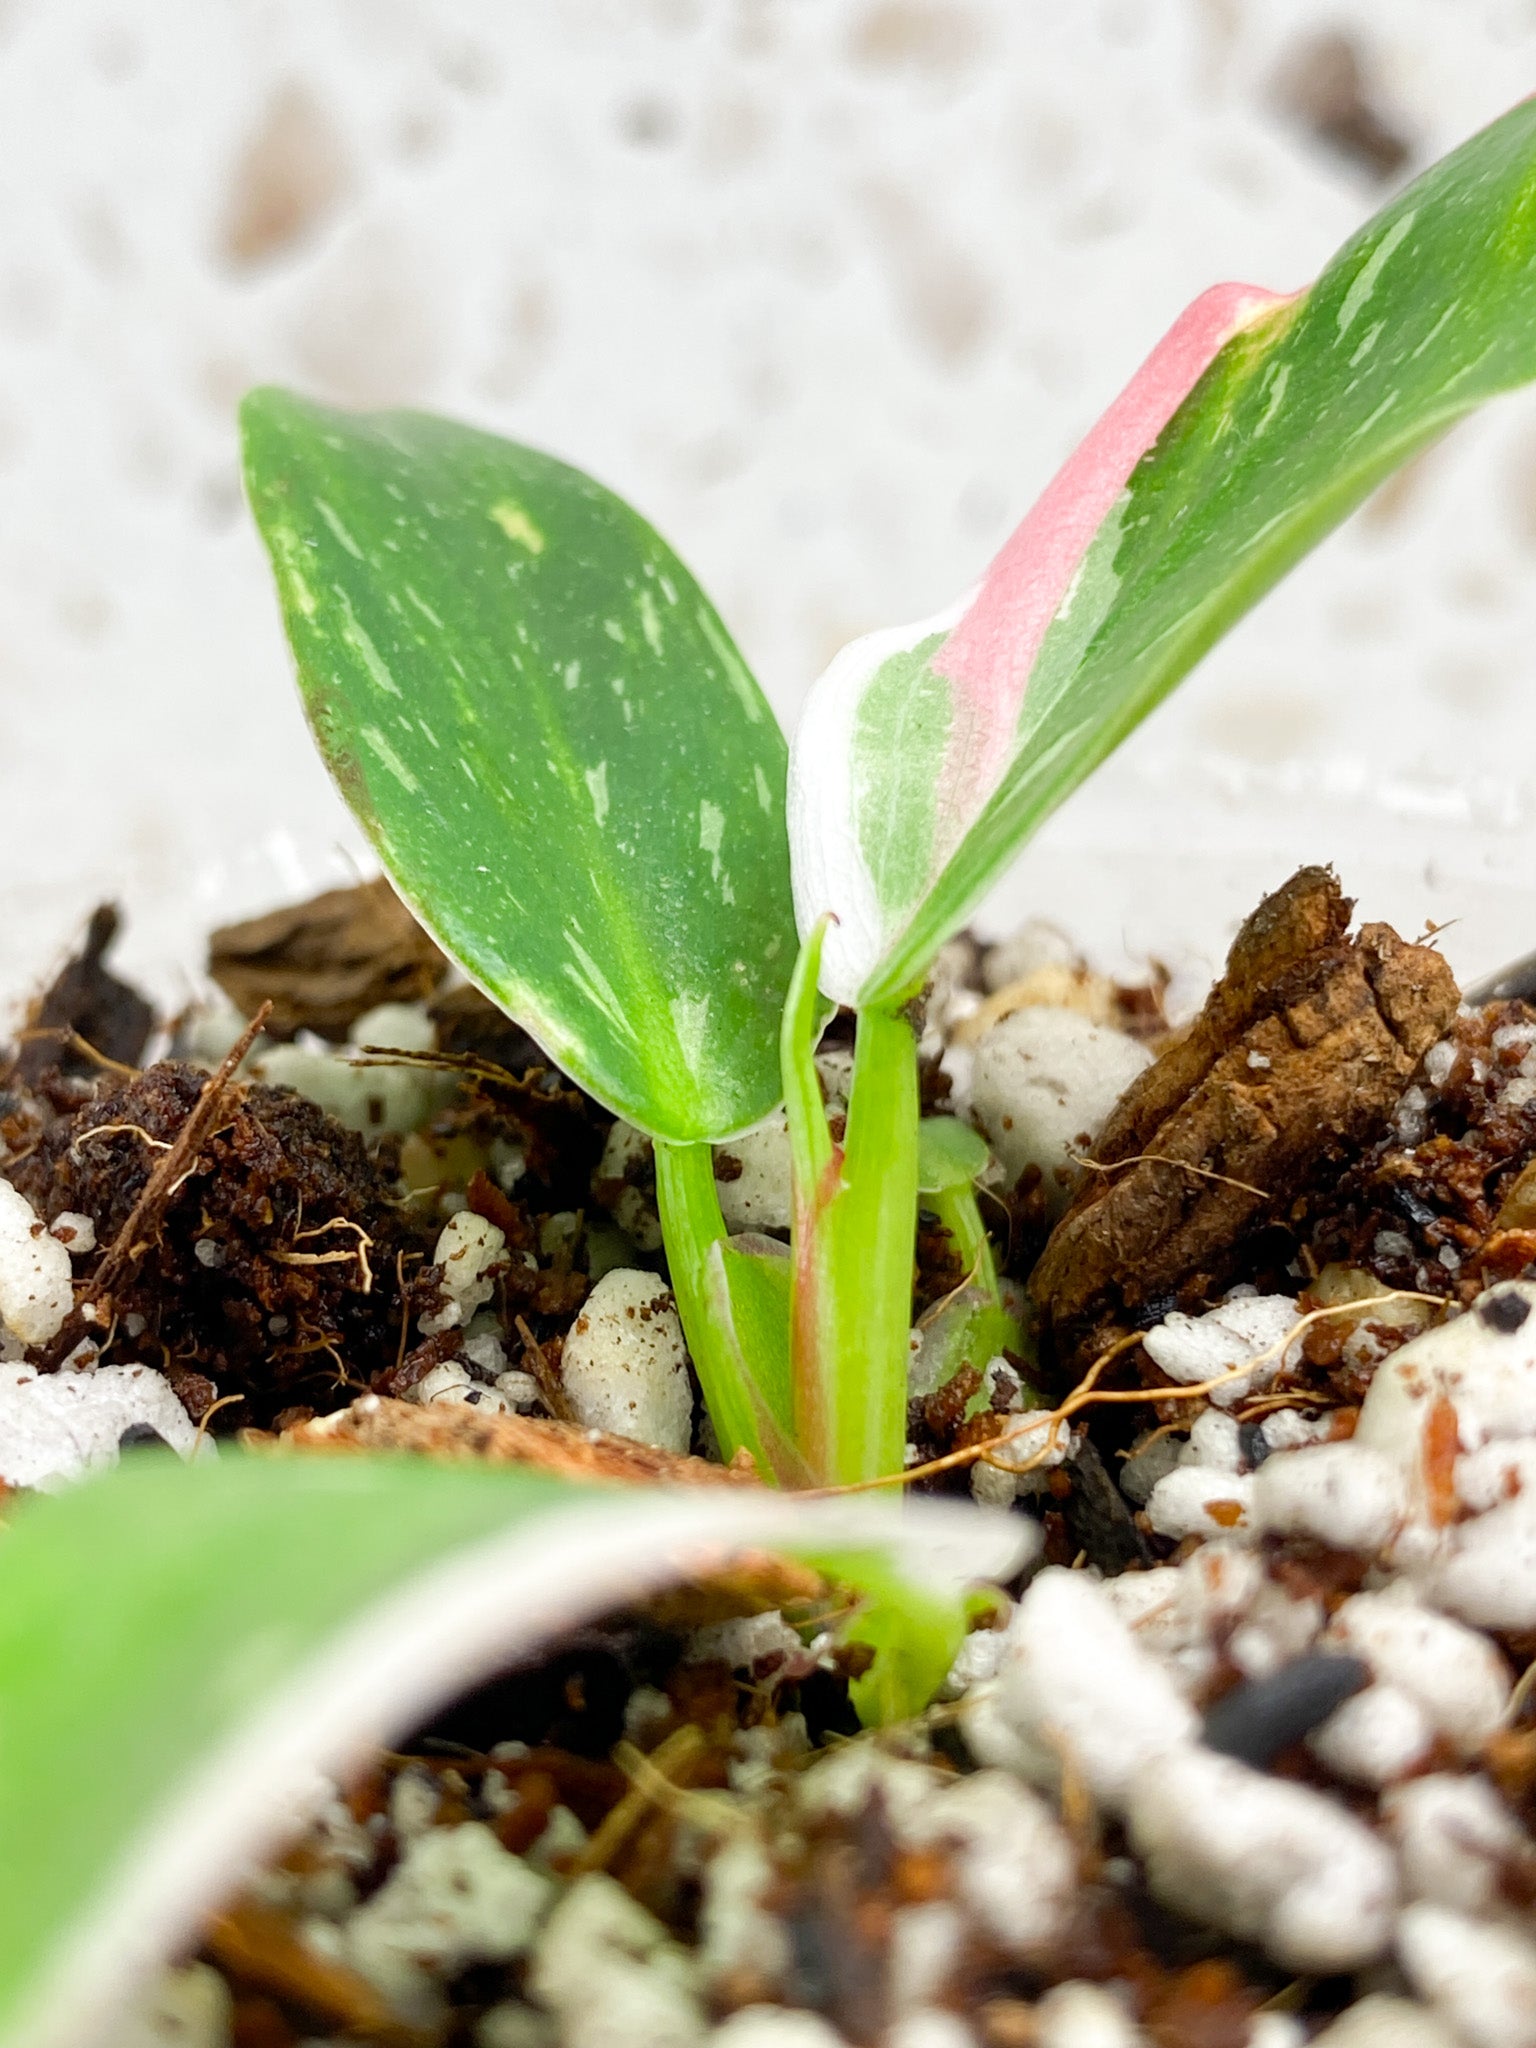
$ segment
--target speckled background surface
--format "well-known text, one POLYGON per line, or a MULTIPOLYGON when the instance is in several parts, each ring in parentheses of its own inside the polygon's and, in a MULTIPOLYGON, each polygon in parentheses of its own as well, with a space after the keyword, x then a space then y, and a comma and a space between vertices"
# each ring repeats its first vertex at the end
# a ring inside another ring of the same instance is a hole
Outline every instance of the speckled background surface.
MULTIPOLYGON (((1399 181, 1536 84, 1536 5, 1524 0, 845 0, 0 0, 0 990, 44 968, 99 893, 119 893, 134 920, 124 958, 171 989, 197 965, 201 924, 341 872, 355 838, 310 754, 234 466, 233 404, 245 384, 276 377, 345 402, 433 405, 550 446, 634 497, 697 568, 788 718, 813 673, 852 632, 930 611, 970 580, 1081 431, 1188 297, 1217 277, 1299 284, 1399 181)), ((1152 943, 1217 952, 1235 915, 1295 857, 1335 857, 1371 913, 1460 919, 1445 944, 1467 966, 1536 940, 1536 404, 1519 399, 1474 422, 1398 481, 1268 602, 1059 818, 1019 868, 996 915, 1050 907, 1106 951, 1152 943)))

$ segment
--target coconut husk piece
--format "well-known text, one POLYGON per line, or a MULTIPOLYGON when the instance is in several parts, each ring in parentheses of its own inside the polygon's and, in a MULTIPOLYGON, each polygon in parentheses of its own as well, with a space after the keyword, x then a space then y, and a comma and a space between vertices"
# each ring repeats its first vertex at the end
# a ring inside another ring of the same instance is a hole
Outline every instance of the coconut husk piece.
POLYGON ((1206 1296, 1234 1270, 1237 1247, 1256 1227, 1287 1219, 1292 1202, 1325 1171, 1379 1137, 1423 1056, 1450 1025, 1460 998, 1447 962, 1427 946, 1406 944, 1387 924, 1368 924, 1352 939, 1347 932, 1352 908, 1330 870, 1303 868, 1261 904, 1238 933, 1225 970, 1196 1021, 1127 1089, 1100 1135, 1073 1203, 1050 1237, 1029 1284, 1065 1364, 1098 1352, 1116 1332, 1143 1324, 1158 1305, 1206 1296))
POLYGON ((209 974, 235 1005, 247 1017, 265 1000, 273 1005, 266 1027, 268 1036, 287 1040, 303 1027, 335 1041, 344 1039, 358 1018, 380 1003, 423 1000, 432 994, 447 973, 447 960, 382 877, 215 930, 209 941, 209 974))
POLYGON ((463 1403, 422 1405, 367 1394, 334 1414, 294 1424, 275 1438, 251 1431, 246 1439, 259 1446, 301 1450, 405 1452, 449 1461, 525 1465, 575 1482, 689 1485, 759 1485, 755 1469, 747 1462, 725 1466, 565 1422, 476 1409, 463 1403))
MULTIPOLYGON (((479 1411, 468 1405, 440 1403, 424 1406, 368 1394, 335 1414, 292 1425, 277 1436, 247 1430, 241 1439, 248 1447, 282 1453, 404 1453, 447 1461, 528 1466, 577 1483, 757 1487, 761 1483, 748 1459, 725 1466, 558 1421, 479 1411)), ((668 1625, 694 1627, 738 1615, 800 1605, 822 1606, 832 1595, 831 1583, 810 1565, 753 1547, 722 1556, 720 1570, 647 1604, 649 1613, 668 1625)))

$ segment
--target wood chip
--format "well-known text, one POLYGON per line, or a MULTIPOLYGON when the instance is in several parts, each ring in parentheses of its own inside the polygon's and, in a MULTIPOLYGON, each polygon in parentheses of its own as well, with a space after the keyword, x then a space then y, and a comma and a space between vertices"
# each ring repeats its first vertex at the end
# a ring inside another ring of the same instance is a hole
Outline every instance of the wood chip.
POLYGON ((1284 1221, 1290 1202, 1334 1160, 1351 1156, 1379 1135, 1420 1060, 1452 1021, 1460 998, 1453 976, 1438 952, 1405 943, 1384 923, 1347 936, 1351 906, 1330 871, 1305 867, 1259 906, 1237 936, 1224 973, 1192 1027, 1128 1088, 1092 1149, 1097 1166, 1049 1239, 1030 1286, 1067 1360, 1100 1350, 1117 1329, 1136 1324, 1141 1309, 1184 1292, 1203 1295, 1221 1283, 1245 1234, 1267 1221, 1284 1221))
POLYGON ((215 931, 210 938, 209 973, 242 1014, 251 1015, 263 1001, 272 1001, 267 1034, 285 1040, 304 1027, 334 1041, 342 1041, 358 1018, 380 1003, 424 1000, 433 993, 447 972, 447 961, 383 877, 215 931))

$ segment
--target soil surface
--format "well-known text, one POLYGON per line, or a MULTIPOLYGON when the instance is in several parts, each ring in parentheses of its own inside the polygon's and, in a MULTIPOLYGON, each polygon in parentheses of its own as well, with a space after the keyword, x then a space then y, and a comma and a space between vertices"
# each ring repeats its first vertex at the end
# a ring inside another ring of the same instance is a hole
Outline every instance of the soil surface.
MULTIPOLYGON (((1101 1032, 1146 1048, 1139 1078, 1061 1156, 982 1184, 997 1263, 1024 1314, 1024 1348, 910 1394, 908 1480, 917 1491, 972 1494, 1037 1526, 1039 1560, 994 1602, 928 1714, 877 1739, 859 1736, 848 1688, 868 1654, 838 1647, 846 1591, 779 1562, 604 1623, 454 1706, 316 1812, 283 1858, 210 1919, 201 1951, 166 1977, 158 2039, 265 2048, 338 2040, 528 2048, 615 2041, 912 2048, 1298 2048, 1302 2042, 1536 2042, 1481 2018, 1467 1982, 1494 1977, 1536 2008, 1536 1723, 1530 1711, 1536 1580, 1510 1590, 1475 1545, 1536 1486, 1536 1350, 1522 1333, 1536 1293, 1536 1008, 1517 999, 1466 1007, 1440 954, 1352 916, 1332 873, 1305 868, 1255 910, 1200 1015, 1170 1029, 1158 978, 1117 989, 1045 936, 947 947, 927 1003, 924 1107, 964 1115, 985 1062, 1019 1061, 1018 1119, 1031 1116, 1033 1012, 1069 1013, 1089 1066, 1101 1032), (1382 1391, 1412 1344, 1398 1409, 1439 1388, 1410 1443, 1382 1391), (1532 1388, 1484 1423, 1478 1402, 1515 1355, 1532 1388), (1481 1674, 1481 1705, 1447 1700, 1427 1667, 1481 1674), (1382 1647, 1408 1613, 1431 1650, 1382 1647), (1434 1852, 1433 1800, 1456 1852, 1434 1852), (1157 1800, 1184 1785, 1171 1833, 1157 1800)), ((234 1003, 161 1020, 106 964, 118 914, 107 905, 0 1065, 0 1173, 71 1253, 72 1289, 51 1335, 5 1339, 3 1373, 151 1366, 205 1431, 290 1453, 520 1462, 616 1482, 757 1485, 751 1466, 721 1466, 699 1400, 682 1434, 622 1435, 584 1406, 608 1275, 664 1275, 648 1147, 554 1070, 522 1030, 462 984, 381 883, 215 933, 209 972, 234 1003)), ((921 1330, 967 1277, 945 1231, 920 1218, 912 1318, 921 1330)), ((773 1178, 751 1139, 719 1156, 721 1195, 773 1178)))

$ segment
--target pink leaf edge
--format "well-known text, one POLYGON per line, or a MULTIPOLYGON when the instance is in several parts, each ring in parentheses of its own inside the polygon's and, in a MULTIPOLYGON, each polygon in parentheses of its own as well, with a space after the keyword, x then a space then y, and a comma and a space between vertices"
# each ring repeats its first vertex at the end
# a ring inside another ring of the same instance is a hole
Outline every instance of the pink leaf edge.
POLYGON ((964 831, 1006 767, 1029 679, 1042 642, 1095 535, 1142 459, 1223 346, 1235 335, 1297 296, 1232 282, 1209 288, 1186 308, 1056 475, 989 566, 974 599, 934 658, 934 668, 955 686, 954 714, 943 779, 951 821, 964 831))

